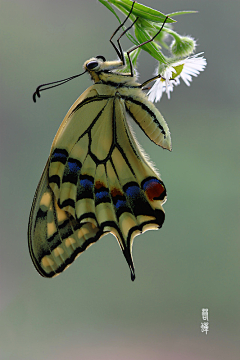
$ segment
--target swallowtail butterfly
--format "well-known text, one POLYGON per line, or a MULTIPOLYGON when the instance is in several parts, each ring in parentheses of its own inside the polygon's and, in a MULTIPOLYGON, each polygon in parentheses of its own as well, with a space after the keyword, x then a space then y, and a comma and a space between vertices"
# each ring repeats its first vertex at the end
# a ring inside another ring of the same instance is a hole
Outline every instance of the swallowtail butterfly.
MULTIPOLYGON (((140 85, 136 80, 130 57, 131 50, 127 53, 130 64, 131 74, 121 73, 117 71, 125 67, 125 58, 119 39, 133 24, 124 31, 117 41, 118 47, 113 43, 111 36, 110 40, 120 60, 107 62, 103 56, 92 58, 84 63, 84 71, 89 73, 94 83, 80 96, 67 113, 54 139, 47 162, 35 194, 30 215, 28 234, 30 252, 33 263, 40 274, 45 277, 54 277, 67 268, 81 253, 107 233, 112 233, 116 238, 128 264, 131 272, 131 280, 136 279, 132 257, 132 248, 134 237, 144 231, 161 228, 165 217, 162 205, 166 200, 166 189, 160 177, 137 142, 129 124, 129 119, 135 121, 152 142, 171 151, 171 141, 169 129, 161 114, 148 99, 143 89, 153 78, 140 85)), ((41 91, 64 83, 80 75, 56 82, 40 85, 34 94, 34 102, 41 91)), ((115 35, 128 18, 131 13, 112 35, 115 35)))

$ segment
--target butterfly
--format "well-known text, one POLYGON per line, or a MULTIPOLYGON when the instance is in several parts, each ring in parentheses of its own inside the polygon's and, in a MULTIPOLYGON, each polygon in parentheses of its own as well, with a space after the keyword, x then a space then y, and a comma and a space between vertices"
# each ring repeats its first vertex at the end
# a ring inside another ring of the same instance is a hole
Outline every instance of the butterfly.
POLYGON ((48 159, 34 197, 29 220, 28 233, 29 250, 33 263, 42 277, 54 277, 67 268, 81 253, 107 233, 113 234, 117 240, 130 269, 131 279, 136 279, 132 255, 132 247, 134 238, 145 231, 162 227, 165 217, 163 205, 166 200, 166 189, 161 179, 135 138, 129 122, 133 119, 153 143, 171 151, 171 141, 169 129, 162 115, 148 99, 143 89, 153 78, 140 85, 136 80, 130 56, 131 52, 143 44, 138 45, 127 53, 130 65, 131 73, 127 74, 118 71, 127 65, 119 40, 134 23, 121 34, 117 41, 119 48, 113 43, 112 38, 128 19, 132 9, 123 22, 109 39, 120 60, 108 61, 102 56, 97 56, 84 62, 84 73, 57 82, 40 85, 33 96, 35 102, 36 96, 40 97, 40 91, 57 86, 85 73, 89 73, 94 83, 79 97, 69 110, 58 130, 53 142, 48 159))

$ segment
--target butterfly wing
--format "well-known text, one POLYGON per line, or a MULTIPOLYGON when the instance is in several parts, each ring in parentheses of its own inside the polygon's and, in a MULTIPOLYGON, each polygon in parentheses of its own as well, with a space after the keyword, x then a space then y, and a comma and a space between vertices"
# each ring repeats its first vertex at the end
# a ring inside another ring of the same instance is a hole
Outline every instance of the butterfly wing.
POLYGON ((132 90, 130 95, 124 97, 127 112, 130 116, 139 126, 148 137, 152 141, 156 144, 162 147, 171 151, 172 148, 170 132, 167 124, 163 117, 153 103, 149 101, 146 95, 139 89, 135 89, 134 91, 132 90))
POLYGON ((48 174, 49 168, 49 160, 44 170, 35 195, 31 211, 28 231, 29 239, 29 248, 32 260, 36 268, 41 275, 45 277, 53 277, 66 269, 68 265, 72 263, 80 251, 76 252, 77 248, 83 251, 101 236, 97 233, 97 229, 91 223, 81 224, 68 213, 62 210, 58 205, 55 197, 49 184, 49 178, 48 174), (86 235, 91 233, 91 237, 86 235))
POLYGON ((166 200, 166 190, 160 178, 148 161, 134 138, 127 122, 127 115, 124 99, 113 93, 105 91, 105 95, 98 94, 98 85, 92 85, 73 105, 66 116, 57 133, 53 143, 50 155, 35 195, 30 216, 29 227, 29 246, 32 259, 37 269, 42 276, 51 277, 57 275, 70 265, 79 254, 106 233, 110 232, 116 237, 131 270, 132 281, 135 277, 132 256, 132 245, 134 237, 140 233, 150 229, 156 229, 162 226, 164 219, 164 213, 162 205, 166 200))

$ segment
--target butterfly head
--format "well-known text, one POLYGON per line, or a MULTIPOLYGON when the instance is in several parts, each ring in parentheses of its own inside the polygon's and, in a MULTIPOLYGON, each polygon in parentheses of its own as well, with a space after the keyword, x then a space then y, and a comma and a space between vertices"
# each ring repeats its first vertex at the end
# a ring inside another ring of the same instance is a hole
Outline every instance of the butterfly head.
POLYGON ((115 70, 123 67, 123 65, 122 61, 118 60, 112 61, 106 61, 105 57, 101 56, 97 56, 94 58, 92 58, 86 61, 83 66, 84 69, 89 72, 94 81, 98 80, 96 79, 101 72, 108 72, 112 70, 115 70))

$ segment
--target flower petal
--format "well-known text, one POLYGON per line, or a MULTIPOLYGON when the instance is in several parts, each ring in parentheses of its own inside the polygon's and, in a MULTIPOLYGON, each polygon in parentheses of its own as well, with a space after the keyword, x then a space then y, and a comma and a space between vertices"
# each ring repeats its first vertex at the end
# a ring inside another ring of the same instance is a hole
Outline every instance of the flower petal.
MULTIPOLYGON (((162 76, 164 78, 157 79, 152 87, 149 91, 147 95, 148 95, 150 101, 154 102, 160 101, 163 93, 166 92, 168 99, 170 99, 170 93, 173 91, 174 85, 176 86, 180 84, 180 77, 188 87, 192 80, 192 76, 196 77, 201 73, 199 72, 204 71, 207 64, 206 60, 203 56, 199 56, 204 53, 199 53, 186 58, 175 62, 170 65, 163 71, 162 76), (173 79, 172 80, 173 73, 177 73, 175 69, 178 65, 183 65, 182 72, 173 79)), ((158 74, 158 69, 154 73, 158 74)))

